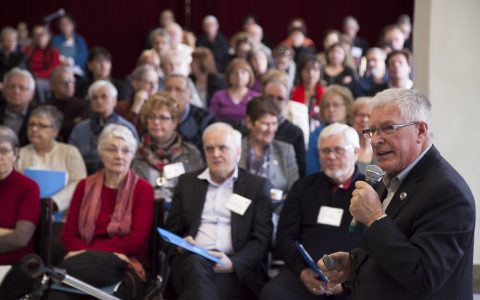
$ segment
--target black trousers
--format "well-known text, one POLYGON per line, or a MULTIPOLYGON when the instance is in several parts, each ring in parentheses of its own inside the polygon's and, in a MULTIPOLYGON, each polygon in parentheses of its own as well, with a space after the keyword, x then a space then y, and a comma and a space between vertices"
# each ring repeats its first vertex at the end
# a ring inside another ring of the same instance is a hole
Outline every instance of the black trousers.
POLYGON ((288 269, 285 268, 265 286, 261 292, 260 297, 261 300, 287 300, 294 299, 317 300, 347 300, 352 298, 344 293, 329 296, 323 295, 318 296, 313 294, 308 291, 298 276, 288 269))
POLYGON ((212 267, 213 263, 206 259, 196 254, 190 253, 176 254, 173 260, 172 265, 171 277, 173 286, 179 296, 179 300, 195 299, 198 300, 230 300, 257 299, 249 288, 240 281, 235 273, 221 274, 214 272, 212 267))

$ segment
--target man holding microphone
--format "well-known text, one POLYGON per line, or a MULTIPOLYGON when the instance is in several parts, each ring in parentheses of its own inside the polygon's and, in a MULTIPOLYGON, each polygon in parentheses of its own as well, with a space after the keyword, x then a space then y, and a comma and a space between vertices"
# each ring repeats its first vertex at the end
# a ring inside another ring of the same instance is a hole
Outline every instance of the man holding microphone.
POLYGON ((340 282, 351 289, 353 299, 434 299, 438 300, 473 299, 472 272, 475 217, 475 206, 472 193, 463 179, 432 144, 431 105, 427 97, 417 90, 399 89, 390 89, 375 95, 369 129, 362 132, 370 138, 378 166, 385 171, 382 188, 377 192, 366 182, 356 182, 349 210, 358 223, 364 224, 366 228, 359 246, 350 253, 338 252, 328 255, 342 265, 341 271, 326 268, 324 260, 319 260, 318 264, 333 284, 340 282))

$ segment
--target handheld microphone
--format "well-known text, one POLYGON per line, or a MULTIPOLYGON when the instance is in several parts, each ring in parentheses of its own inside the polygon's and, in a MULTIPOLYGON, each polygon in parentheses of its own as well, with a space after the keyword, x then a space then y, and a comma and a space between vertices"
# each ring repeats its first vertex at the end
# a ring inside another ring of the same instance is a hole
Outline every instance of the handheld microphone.
MULTIPOLYGON (((375 165, 369 165, 366 167, 365 174, 365 181, 372 186, 379 182, 383 177, 384 175, 384 171, 379 167, 375 165)), ((355 229, 357 225, 357 221, 353 218, 350 224, 349 228, 349 232, 352 233, 355 229)))
POLYGON ((59 9, 59 10, 51 14, 44 17, 43 22, 47 24, 56 19, 61 17, 65 15, 65 10, 62 8, 59 9))

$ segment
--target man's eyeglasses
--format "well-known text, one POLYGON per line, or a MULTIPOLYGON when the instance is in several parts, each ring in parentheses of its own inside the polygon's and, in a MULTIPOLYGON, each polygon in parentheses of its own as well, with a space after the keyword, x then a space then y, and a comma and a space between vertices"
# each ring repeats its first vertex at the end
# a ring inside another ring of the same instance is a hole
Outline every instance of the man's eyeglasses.
POLYGON ((394 134, 398 129, 409 126, 414 125, 418 123, 417 121, 412 121, 412 122, 401 124, 395 124, 384 126, 377 128, 371 128, 362 130, 362 135, 366 138, 372 138, 374 134, 378 131, 381 134, 386 136, 394 134))
POLYGON ((324 147, 319 150, 321 155, 327 156, 331 153, 333 152, 337 157, 342 156, 344 155, 347 150, 352 148, 354 147, 350 145, 348 146, 343 146, 345 147, 340 146, 332 147, 324 147))
POLYGON ((42 130, 50 128, 53 128, 53 125, 51 125, 40 123, 30 122, 27 124, 28 128, 37 128, 42 130))

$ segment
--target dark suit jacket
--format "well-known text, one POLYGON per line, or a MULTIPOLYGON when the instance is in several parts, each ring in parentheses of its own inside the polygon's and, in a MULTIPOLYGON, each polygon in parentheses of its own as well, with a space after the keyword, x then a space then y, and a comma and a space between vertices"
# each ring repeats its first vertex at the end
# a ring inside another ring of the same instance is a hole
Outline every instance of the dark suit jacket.
MULTIPOLYGON (((236 274, 241 281, 254 291, 258 291, 262 282, 266 277, 265 267, 262 263, 268 251, 272 233, 270 185, 266 179, 248 173, 243 170, 239 169, 233 192, 253 201, 242 216, 232 212, 231 219, 232 241, 234 252, 230 257, 236 274)), ((181 175, 173 196, 172 207, 167 220, 166 228, 180 236, 191 236, 195 238, 198 232, 209 183, 196 177, 204 170, 181 175)))
MULTIPOLYGON (((36 106, 33 102, 31 102, 28 107, 21 126, 18 133, 16 133, 19 140, 20 147, 22 147, 28 144, 29 143, 27 135, 27 125, 29 117, 31 112, 36 106)), ((1 125, 5 125, 4 121, 7 104, 4 104, 4 105, 0 107, 0 123, 1 125)))
POLYGON ((297 166, 298 164, 298 172, 300 177, 305 176, 306 170, 306 152, 305 141, 303 133, 301 129, 297 126, 290 122, 290 121, 286 119, 279 124, 275 137, 275 139, 285 142, 289 144, 293 145, 295 151, 297 166))
POLYGON ((467 184, 451 165, 442 157, 436 148, 433 146, 411 171, 400 186, 386 210, 388 217, 374 223, 365 231, 359 248, 353 251, 357 266, 353 289, 353 299, 406 299, 410 300, 419 299, 451 300, 460 299, 472 299, 472 272, 475 217, 475 206, 473 196, 467 184))

